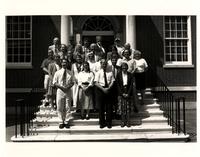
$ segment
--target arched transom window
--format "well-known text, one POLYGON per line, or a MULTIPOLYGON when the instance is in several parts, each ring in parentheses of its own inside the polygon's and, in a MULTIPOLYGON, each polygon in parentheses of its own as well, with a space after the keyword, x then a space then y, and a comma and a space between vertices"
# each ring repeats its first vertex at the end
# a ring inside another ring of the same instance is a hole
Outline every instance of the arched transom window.
POLYGON ((83 28, 82 30, 85 31, 112 31, 113 29, 113 27, 110 21, 104 17, 100 16, 96 16, 92 17, 86 20, 85 25, 84 23, 83 28))

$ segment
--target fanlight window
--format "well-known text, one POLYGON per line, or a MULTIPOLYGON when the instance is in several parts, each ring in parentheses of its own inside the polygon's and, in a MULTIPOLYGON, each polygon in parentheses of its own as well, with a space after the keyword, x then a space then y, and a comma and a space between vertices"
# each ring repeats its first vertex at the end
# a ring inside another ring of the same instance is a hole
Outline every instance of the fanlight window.
POLYGON ((112 31, 113 29, 113 27, 110 21, 104 17, 100 16, 96 16, 89 18, 85 23, 83 27, 83 30, 86 31, 112 31))

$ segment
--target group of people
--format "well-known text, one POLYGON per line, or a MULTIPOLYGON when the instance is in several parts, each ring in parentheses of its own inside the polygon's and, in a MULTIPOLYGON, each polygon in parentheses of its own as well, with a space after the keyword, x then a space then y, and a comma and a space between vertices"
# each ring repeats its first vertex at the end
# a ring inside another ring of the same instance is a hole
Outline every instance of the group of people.
POLYGON ((145 73, 148 67, 147 63, 144 58, 141 57, 141 51, 131 49, 130 44, 126 42, 123 47, 121 44, 120 38, 115 38, 114 44, 110 52, 106 52, 102 45, 101 36, 96 36, 96 43, 92 43, 90 44, 88 39, 84 39, 83 45, 77 44, 75 47, 72 42, 68 45, 60 44, 59 38, 55 37, 53 40, 53 45, 49 46, 48 51, 48 58, 44 59, 41 66, 44 72, 44 88, 46 91, 46 97, 45 99, 54 110, 56 109, 61 122, 59 125, 59 129, 66 128, 70 128, 69 121, 72 106, 76 108, 76 110, 80 110, 81 119, 90 119, 90 112, 92 109, 99 113, 99 124, 101 129, 105 127, 112 128, 112 119, 121 119, 121 127, 125 126, 130 127, 130 111, 138 112, 137 105, 139 103, 137 95, 137 91, 141 93, 141 99, 140 103, 144 104, 145 77, 145 73))

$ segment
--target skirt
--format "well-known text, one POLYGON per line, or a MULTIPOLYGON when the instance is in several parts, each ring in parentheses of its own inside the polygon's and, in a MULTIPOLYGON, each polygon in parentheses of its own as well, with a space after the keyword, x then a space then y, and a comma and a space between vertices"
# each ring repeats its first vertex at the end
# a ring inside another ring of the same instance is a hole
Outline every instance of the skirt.
POLYGON ((135 73, 135 77, 136 89, 138 90, 142 90, 146 89, 145 73, 145 72, 141 73, 135 73))

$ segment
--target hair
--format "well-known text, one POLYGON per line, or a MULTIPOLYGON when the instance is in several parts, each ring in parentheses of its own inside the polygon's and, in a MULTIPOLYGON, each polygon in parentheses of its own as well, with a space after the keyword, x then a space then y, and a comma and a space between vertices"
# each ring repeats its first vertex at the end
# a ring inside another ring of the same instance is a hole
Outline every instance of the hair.
POLYGON ((125 49, 124 51, 123 49, 122 56, 124 56, 124 52, 127 51, 129 52, 129 57, 131 54, 130 50, 125 49))
MULTIPOLYGON (((90 73, 90 67, 88 62, 86 61, 84 61, 83 64, 84 65, 85 64, 89 65, 88 66, 88 70, 90 73)), ((84 70, 85 70, 84 67, 83 65, 83 69, 84 70)))
POLYGON ((134 55, 138 54, 139 55, 143 54, 140 52, 142 51, 136 50, 134 51, 134 55))
POLYGON ((128 64, 124 62, 121 64, 121 67, 125 65, 128 69, 128 64))

